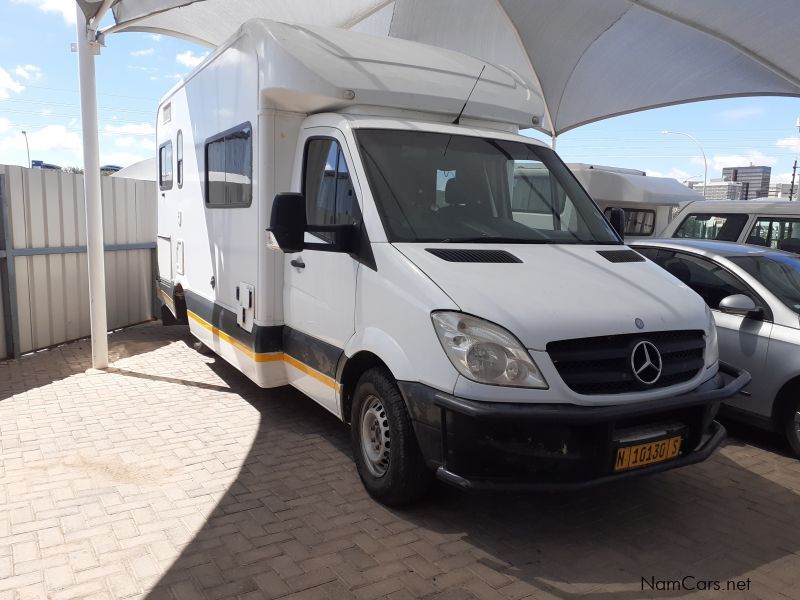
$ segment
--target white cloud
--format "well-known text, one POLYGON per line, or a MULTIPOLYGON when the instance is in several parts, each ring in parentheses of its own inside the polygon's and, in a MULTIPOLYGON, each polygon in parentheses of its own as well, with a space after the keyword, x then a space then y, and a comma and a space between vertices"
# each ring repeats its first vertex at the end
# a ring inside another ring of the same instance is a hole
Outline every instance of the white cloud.
MULTIPOLYGON (((751 164, 761 166, 769 166, 773 165, 778 161, 775 157, 767 155, 755 149, 751 149, 745 154, 717 154, 709 157, 709 172, 718 172, 727 167, 735 167, 748 166, 751 164)), ((698 166, 703 166, 704 162, 702 156, 692 156, 691 163, 698 166)))
POLYGON ((155 135, 155 129, 152 123, 148 122, 141 123, 126 123, 118 126, 116 125, 106 124, 104 131, 110 134, 144 135, 155 135))
MULTIPOLYGON (((27 136, 31 153, 65 151, 77 156, 81 153, 82 144, 80 136, 77 132, 68 129, 62 125, 49 125, 39 129, 27 132, 27 136)), ((11 133, 0 140, 0 147, 11 150, 25 150, 25 139, 21 134, 11 133)))
MULTIPOLYGON (((791 183, 792 179, 792 172, 785 172, 787 173, 774 174, 774 172, 771 176, 771 183, 791 183)), ((795 184, 797 181, 795 178, 795 184)))
POLYGON ((162 36, 161 34, 156 34, 152 33, 148 35, 152 40, 158 42, 161 40, 162 36))
POLYGON ((199 55, 195 55, 190 49, 184 52, 176 55, 176 61, 181 64, 187 67, 192 68, 197 66, 208 56, 208 52, 199 55))
POLYGON ((61 14, 67 24, 75 25, 76 21, 76 5, 74 0, 13 0, 15 3, 33 6, 42 11, 48 13, 52 12, 61 14))
POLYGON ((11 128, 13 126, 12 125, 8 118, 0 117, 0 133, 3 133, 11 128))
POLYGON ((17 76, 27 80, 39 81, 43 78, 43 74, 41 68, 34 65, 28 64, 26 65, 20 65, 16 67, 15 72, 17 76))
POLYGON ((101 164, 111 164, 124 167, 140 161, 150 157, 144 155, 128 152, 103 152, 100 156, 100 160, 101 164))
POLYGON ((792 137, 782 138, 776 141, 776 147, 787 149, 792 152, 800 153, 800 137, 792 137))
POLYGON ((131 56, 138 57, 153 55, 155 53, 155 49, 153 48, 147 48, 145 49, 137 50, 130 53, 131 56))
POLYGON ((676 179, 680 181, 684 181, 691 177, 690 173, 681 169, 672 167, 669 171, 665 172, 657 170, 646 170, 647 175, 653 177, 663 177, 676 179))
POLYGON ((20 93, 26 88, 21 83, 14 79, 10 73, 4 69, 0 67, 0 99, 6 99, 10 97, 10 93, 20 93))
POLYGON ((718 116, 727 121, 736 121, 743 120, 763 114, 765 111, 763 107, 755 106, 746 106, 744 107, 731 109, 720 112, 718 116))

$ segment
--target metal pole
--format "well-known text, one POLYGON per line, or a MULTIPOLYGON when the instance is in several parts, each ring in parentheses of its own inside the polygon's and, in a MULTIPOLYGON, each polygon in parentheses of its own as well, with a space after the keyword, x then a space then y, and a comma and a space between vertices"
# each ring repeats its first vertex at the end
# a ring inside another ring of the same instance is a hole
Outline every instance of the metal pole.
POLYGON ((707 162, 707 158, 702 145, 700 143, 696 138, 689 134, 684 132, 680 132, 666 131, 666 130, 661 132, 664 134, 682 135, 687 137, 696 143, 700 149, 703 157, 704 163, 704 187, 703 194, 704 200, 706 197, 706 191, 708 180, 707 175, 708 167, 707 162))
POLYGON ((87 20, 80 6, 76 2, 82 128, 87 246, 92 357, 92 364, 95 369, 106 369, 108 365, 107 317, 106 308, 101 190, 96 92, 95 66, 93 48, 89 40, 90 33, 87 20))
POLYGON ((552 135, 551 138, 551 149, 556 150, 557 142, 557 137, 556 135, 552 135))
POLYGON ((792 201, 792 198, 794 193, 795 179, 797 167, 797 159, 795 159, 793 166, 792 177, 790 186, 789 201, 792 201))
POLYGON ((23 130, 22 133, 25 139, 27 156, 28 168, 31 168, 31 163, 29 147, 29 142, 28 140, 26 131, 23 130))

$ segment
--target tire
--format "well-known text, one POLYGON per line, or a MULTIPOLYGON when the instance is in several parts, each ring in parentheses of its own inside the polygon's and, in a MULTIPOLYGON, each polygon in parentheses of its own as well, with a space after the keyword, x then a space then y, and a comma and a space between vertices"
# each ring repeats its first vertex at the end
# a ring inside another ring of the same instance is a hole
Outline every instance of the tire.
POLYGON ((433 473, 426 465, 418 444, 411 420, 400 392, 393 378, 384 368, 372 368, 363 374, 356 385, 353 400, 351 435, 354 458, 359 475, 367 491, 373 498, 386 505, 400 505, 410 503, 423 498, 430 490, 434 479, 433 473))
POLYGON ((784 432, 787 440, 792 450, 797 457, 800 458, 800 399, 793 402, 787 411, 784 426, 784 432))

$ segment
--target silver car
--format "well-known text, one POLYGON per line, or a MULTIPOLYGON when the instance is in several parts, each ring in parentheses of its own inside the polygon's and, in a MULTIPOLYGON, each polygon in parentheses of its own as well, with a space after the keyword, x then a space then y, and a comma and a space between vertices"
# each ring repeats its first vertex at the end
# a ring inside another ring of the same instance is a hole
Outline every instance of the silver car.
POLYGON ((635 242, 631 244, 636 250, 662 267, 701 296, 713 312, 718 329, 720 358, 751 373, 752 382, 723 406, 723 414, 770 430, 784 433, 794 452, 800 457, 800 255, 775 250, 725 242, 671 239, 635 242))

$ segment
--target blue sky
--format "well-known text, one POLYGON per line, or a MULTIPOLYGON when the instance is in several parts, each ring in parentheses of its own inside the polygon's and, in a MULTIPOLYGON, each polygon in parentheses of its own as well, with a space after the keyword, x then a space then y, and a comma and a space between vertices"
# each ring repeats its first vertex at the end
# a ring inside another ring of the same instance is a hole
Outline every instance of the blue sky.
MULTIPOLYGON (((686 137, 661 135, 662 129, 692 133, 702 143, 709 160, 709 178, 718 177, 723 166, 766 164, 773 168, 773 181, 790 181, 792 164, 800 151, 800 138, 794 123, 800 115, 800 99, 759 97, 705 102, 653 110, 599 122, 562 135, 556 149, 566 161, 612 165, 640 169, 654 175, 702 179, 704 165, 697 146, 686 137)), ((25 141, 20 132, 26 129, 31 147, 31 158, 63 165, 81 165, 77 56, 70 52, 70 44, 75 41, 75 0, 0 0, 0 164, 26 164, 25 141)), ((101 164, 128 164, 155 154, 154 126, 158 99, 205 54, 206 49, 177 39, 141 33, 111 35, 97 63, 100 122, 101 164)))

